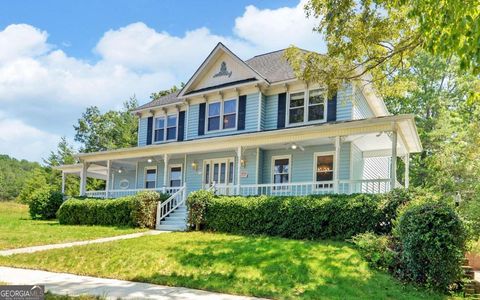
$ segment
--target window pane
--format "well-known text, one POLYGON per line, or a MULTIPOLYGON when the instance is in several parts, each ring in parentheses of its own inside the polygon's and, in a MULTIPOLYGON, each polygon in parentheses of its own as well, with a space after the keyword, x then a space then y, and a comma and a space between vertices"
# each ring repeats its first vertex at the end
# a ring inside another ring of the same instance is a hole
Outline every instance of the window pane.
POLYGON ((205 183, 210 183, 210 164, 206 164, 205 167, 205 183))
POLYGON ((158 129, 163 129, 164 127, 164 120, 165 122, 164 118, 155 118, 155 128, 158 129))
POLYGON ((217 130, 221 128, 219 127, 220 121, 220 117, 210 117, 208 120, 208 129, 209 131, 213 130, 217 130))
POLYGON ((304 108, 302 107, 303 108, 290 109, 289 119, 289 123, 296 123, 303 122, 304 118, 304 108))
POLYGON ((167 140, 172 140, 176 139, 176 127, 172 127, 167 129, 167 140))
POLYGON ((294 93, 290 95, 290 107, 297 107, 304 106, 304 93, 302 92, 298 93, 294 93))
POLYGON ((221 163, 220 172, 220 183, 225 183, 226 181, 226 163, 221 163))
POLYGON ((324 156, 318 156, 317 158, 316 175, 316 180, 319 181, 329 181, 333 180, 333 155, 326 155, 324 156))
POLYGON ((235 113, 236 111, 236 100, 229 100, 224 102, 224 114, 235 113))
POLYGON ((216 116, 220 115, 220 102, 215 102, 217 103, 213 103, 209 104, 209 116, 216 116))
POLYGON ((175 168, 171 168, 171 174, 170 176, 172 180, 177 180, 181 179, 182 171, 181 173, 181 168, 179 167, 173 167, 175 168))
POLYGON ((274 165, 274 173, 288 173, 289 169, 289 159, 276 159, 274 165))
POLYGON ((324 102, 325 92, 322 90, 311 90, 309 93, 309 104, 317 104, 322 103, 324 102))
POLYGON ((236 124, 236 114, 232 114, 228 115, 225 115, 224 118, 223 127, 224 129, 235 128, 236 124))
POLYGON ((164 139, 164 130, 162 129, 156 129, 155 132, 154 141, 156 142, 165 140, 164 139))
POLYGON ((170 187, 180 187, 181 185, 181 180, 171 180, 170 183, 170 187))
POLYGON ((235 163, 231 162, 229 164, 229 174, 228 179, 229 177, 229 183, 233 183, 234 173, 234 164, 235 163))
POLYGON ((219 173, 219 164, 214 164, 213 167, 214 167, 213 170, 213 182, 214 180, 217 184, 218 183, 219 173))
POLYGON ((309 121, 322 120, 324 119, 324 105, 322 104, 318 105, 309 106, 308 113, 308 119, 309 121))
POLYGON ((155 188, 155 182, 153 181, 147 181, 145 184, 145 188, 155 188))
POLYGON ((167 126, 170 127, 176 127, 176 121, 177 123, 176 119, 177 120, 176 116, 168 116, 167 121, 167 126))

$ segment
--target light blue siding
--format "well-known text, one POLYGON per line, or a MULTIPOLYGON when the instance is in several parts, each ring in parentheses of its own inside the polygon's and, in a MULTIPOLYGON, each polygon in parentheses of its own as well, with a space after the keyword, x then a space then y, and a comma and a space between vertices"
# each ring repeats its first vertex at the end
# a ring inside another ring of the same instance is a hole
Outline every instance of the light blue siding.
POLYGON ((349 84, 348 85, 344 85, 341 89, 338 90, 337 95, 337 121, 340 121, 351 120, 352 116, 352 86, 353 85, 349 84))
POLYGON ((188 139, 196 139, 198 136, 198 130, 199 108, 200 104, 196 104, 194 105, 190 105, 189 110, 188 116, 187 117, 188 119, 187 136, 188 139))
POLYGON ((363 165, 363 158, 362 151, 354 144, 352 144, 351 147, 352 170, 352 179, 356 180, 361 179, 362 179, 363 165))
POLYGON ((121 173, 115 172, 112 175, 113 180, 112 189, 121 189, 120 186, 120 182, 124 180, 128 180, 128 187, 124 187, 124 189, 135 189, 135 176, 136 172, 134 168, 133 170, 125 170, 121 173))
POLYGON ((264 130, 266 126, 266 110, 267 112, 266 105, 266 96, 263 94, 261 94, 261 104, 260 102, 261 107, 260 112, 261 112, 260 123, 260 130, 264 130))
POLYGON ((251 94, 247 95, 246 100, 246 109, 245 124, 245 128, 244 132, 248 132, 257 131, 258 129, 258 123, 259 119, 258 117, 260 112, 259 101, 260 97, 259 93, 253 93, 255 94, 251 94))
MULTIPOLYGON (((312 182, 314 178, 314 167, 315 163, 314 158, 314 153, 319 152, 323 152, 334 151, 334 145, 331 144, 325 145, 306 147, 304 151, 287 149, 283 150, 263 150, 262 176, 262 183, 272 183, 272 157, 282 155, 291 155, 291 182, 312 182)), ((340 179, 349 179, 350 175, 350 143, 341 143, 340 160, 340 165, 338 169, 340 179)))
POLYGON ((373 112, 372 111, 369 106, 369 105, 362 92, 357 88, 358 89, 355 89, 354 97, 353 114, 353 119, 355 120, 369 118, 374 116, 373 112))
MULTIPOLYGON (((246 173, 247 177, 244 177, 240 178, 240 183, 243 184, 247 185, 252 184, 256 184, 257 182, 257 167, 256 163, 257 157, 257 149, 247 149, 243 154, 243 158, 246 162, 245 166, 240 168, 243 173, 246 173)), ((236 171, 236 166, 235 169, 236 171)))
POLYGON ((264 130, 269 130, 276 129, 277 127, 278 105, 278 95, 270 95, 265 97, 265 109, 264 126, 264 130))
POLYGON ((148 118, 139 118, 138 123, 139 121, 138 128, 138 146, 144 146, 146 145, 147 137, 147 132, 148 118))

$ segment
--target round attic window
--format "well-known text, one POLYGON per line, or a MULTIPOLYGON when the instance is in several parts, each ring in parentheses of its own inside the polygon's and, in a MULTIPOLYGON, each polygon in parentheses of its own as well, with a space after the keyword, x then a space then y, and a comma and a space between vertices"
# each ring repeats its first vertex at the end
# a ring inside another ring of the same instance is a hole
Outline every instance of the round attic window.
POLYGON ((129 185, 129 181, 126 179, 124 179, 120 181, 119 185, 120 189, 128 189, 129 185))

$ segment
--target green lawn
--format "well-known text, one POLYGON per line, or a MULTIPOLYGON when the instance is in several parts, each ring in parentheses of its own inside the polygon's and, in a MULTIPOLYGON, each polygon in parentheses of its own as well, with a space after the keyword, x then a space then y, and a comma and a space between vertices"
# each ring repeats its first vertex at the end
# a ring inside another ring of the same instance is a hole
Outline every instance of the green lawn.
POLYGON ((249 295, 279 299, 291 299, 295 298, 314 299, 444 299, 444 296, 416 289, 410 285, 404 286, 387 274, 371 270, 355 249, 346 243, 327 241, 322 242, 291 240, 267 237, 251 237, 221 234, 192 232, 194 233, 173 233, 78 247, 52 250, 30 254, 23 254, 0 258, 0 265, 23 267, 104 277, 202 289, 233 294, 249 295))
POLYGON ((0 202, 0 250, 47 244, 86 240, 110 236, 126 234, 138 231, 138 229, 97 226, 82 226, 60 225, 56 220, 46 221, 31 220, 28 214, 28 206, 10 202, 0 202))

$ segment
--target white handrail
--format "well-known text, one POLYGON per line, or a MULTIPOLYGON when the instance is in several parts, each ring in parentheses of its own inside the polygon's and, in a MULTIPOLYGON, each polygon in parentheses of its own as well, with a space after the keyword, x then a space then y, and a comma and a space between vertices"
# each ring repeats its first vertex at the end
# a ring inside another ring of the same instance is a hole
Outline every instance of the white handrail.
POLYGON ((158 226, 159 225, 161 220, 167 216, 173 211, 185 202, 185 198, 184 196, 185 190, 185 186, 184 186, 180 188, 166 200, 162 202, 159 201, 157 207, 157 218, 156 222, 158 226))

